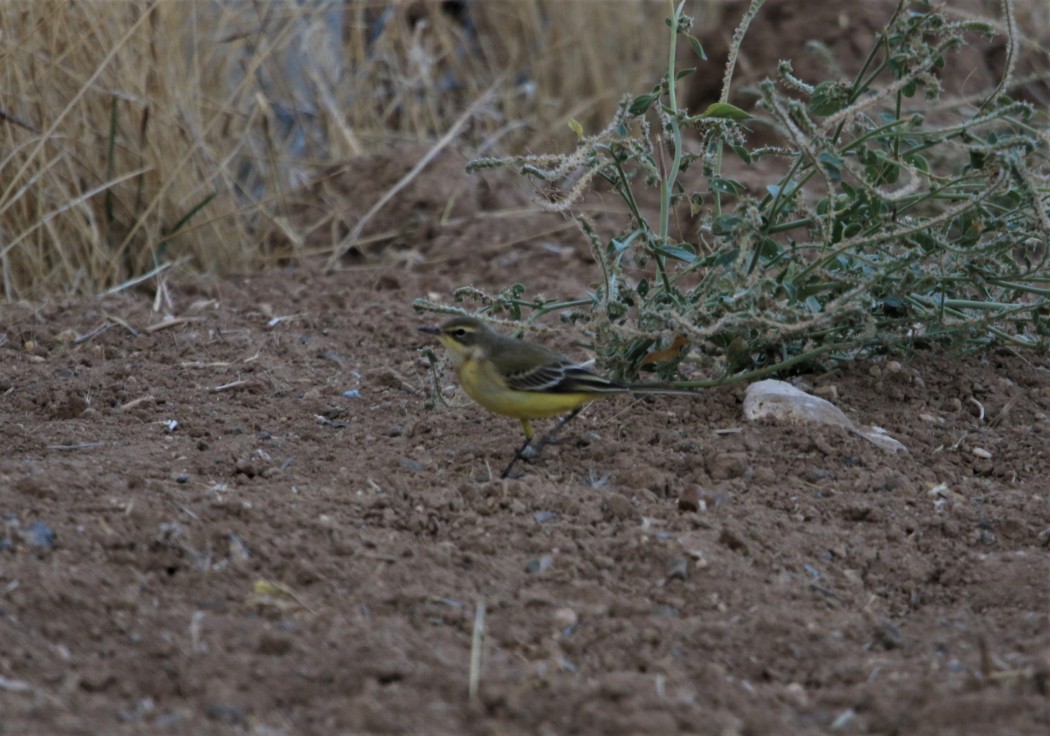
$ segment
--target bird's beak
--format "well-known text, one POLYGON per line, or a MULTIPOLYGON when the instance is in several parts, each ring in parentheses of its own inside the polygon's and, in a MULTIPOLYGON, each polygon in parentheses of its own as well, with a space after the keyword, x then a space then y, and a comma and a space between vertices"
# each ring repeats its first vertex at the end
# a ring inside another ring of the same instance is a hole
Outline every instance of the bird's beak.
POLYGON ((424 327, 420 327, 418 332, 434 335, 439 335, 441 332, 440 328, 435 326, 428 326, 424 327))

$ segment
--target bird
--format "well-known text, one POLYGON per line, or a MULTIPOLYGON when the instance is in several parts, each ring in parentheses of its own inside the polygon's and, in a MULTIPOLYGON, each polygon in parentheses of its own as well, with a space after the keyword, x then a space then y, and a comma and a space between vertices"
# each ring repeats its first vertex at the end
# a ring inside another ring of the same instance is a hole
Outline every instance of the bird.
POLYGON ((439 326, 420 327, 420 332, 436 336, 447 352, 461 387, 472 400, 494 413, 520 420, 526 439, 501 474, 504 479, 532 443, 535 435, 531 420, 562 416, 562 421, 539 442, 537 449, 541 449, 591 401, 614 395, 646 393, 696 395, 696 391, 659 384, 623 384, 601 376, 545 346, 499 333, 481 320, 470 316, 456 316, 439 326))

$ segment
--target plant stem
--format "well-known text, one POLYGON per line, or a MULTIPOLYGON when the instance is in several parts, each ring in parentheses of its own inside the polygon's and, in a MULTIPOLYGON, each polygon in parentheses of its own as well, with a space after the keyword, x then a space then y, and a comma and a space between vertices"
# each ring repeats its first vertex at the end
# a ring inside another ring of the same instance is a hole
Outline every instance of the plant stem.
MULTIPOLYGON (((668 243, 670 215, 670 206, 674 188, 680 169, 682 157, 682 140, 679 119, 679 114, 676 91, 676 55, 678 26, 686 0, 681 0, 676 9, 673 0, 669 0, 671 11, 671 29, 668 58, 668 66, 666 75, 668 98, 668 108, 667 112, 673 148, 673 157, 670 169, 663 174, 660 193, 660 209, 659 236, 662 246, 668 243)), ((663 256, 657 254, 656 258, 660 274, 665 290, 671 292, 671 285, 667 276, 663 256)))

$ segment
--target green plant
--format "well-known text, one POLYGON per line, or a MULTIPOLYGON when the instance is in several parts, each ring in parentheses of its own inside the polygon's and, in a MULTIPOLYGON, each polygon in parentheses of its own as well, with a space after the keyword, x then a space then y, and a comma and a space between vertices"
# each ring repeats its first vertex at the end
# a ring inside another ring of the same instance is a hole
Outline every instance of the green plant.
MULTIPOLYGON (((681 2, 672 6, 667 70, 651 91, 623 101, 611 123, 595 136, 581 136, 571 154, 477 159, 469 168, 511 166, 540 184, 540 203, 550 210, 571 212, 590 241, 602 281, 586 298, 530 303, 519 284, 496 297, 465 290, 489 310, 506 310, 519 319, 522 307, 534 310, 531 317, 563 309, 568 319, 590 321, 599 360, 617 375, 632 377, 649 363, 668 378, 683 360, 697 362, 707 371, 737 379, 774 372, 824 356, 852 355, 879 346, 987 347, 999 343, 1044 348, 1050 333, 1050 253, 1050 192, 1046 162, 1048 128, 1030 104, 1010 99, 1012 63, 994 91, 931 116, 927 109, 942 95, 938 75, 970 33, 993 34, 988 23, 951 20, 941 11, 902 0, 853 81, 809 84, 795 77, 786 62, 761 87, 761 104, 785 140, 783 146, 748 147, 746 113, 729 103, 733 65, 746 28, 763 3, 754 0, 734 37, 720 101, 701 114, 691 114, 678 104, 676 82, 694 70, 677 70, 677 39, 684 35, 703 59, 681 2), (606 181, 626 206, 627 226, 607 238, 577 207, 595 178, 606 181), (731 157, 749 168, 780 160, 786 171, 754 196, 729 170, 731 157), (688 238, 671 236, 671 211, 688 207, 698 226, 688 238), (643 206, 642 182, 658 191, 659 211, 655 216, 643 206), (690 191, 686 173, 699 169, 703 185, 690 191)), ((1018 33, 1007 1, 1008 57, 1018 48, 1018 33)))

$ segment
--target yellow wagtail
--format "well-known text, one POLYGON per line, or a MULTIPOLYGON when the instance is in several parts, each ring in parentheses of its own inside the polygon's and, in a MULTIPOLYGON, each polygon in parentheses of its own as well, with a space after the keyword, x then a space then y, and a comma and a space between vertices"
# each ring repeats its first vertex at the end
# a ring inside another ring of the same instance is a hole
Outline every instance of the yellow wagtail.
POLYGON ((543 346, 500 334, 478 319, 463 316, 453 318, 439 327, 423 327, 420 331, 437 336, 447 350, 461 386, 469 397, 492 412, 520 420, 526 439, 500 476, 504 479, 532 442, 534 435, 530 420, 565 415, 560 424, 540 441, 539 450, 589 402, 609 395, 629 393, 684 394, 696 395, 693 391, 654 384, 621 384, 602 377, 543 346))

